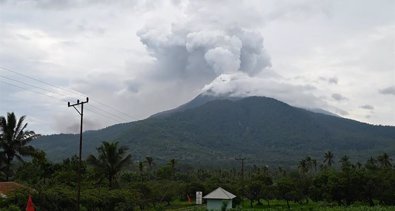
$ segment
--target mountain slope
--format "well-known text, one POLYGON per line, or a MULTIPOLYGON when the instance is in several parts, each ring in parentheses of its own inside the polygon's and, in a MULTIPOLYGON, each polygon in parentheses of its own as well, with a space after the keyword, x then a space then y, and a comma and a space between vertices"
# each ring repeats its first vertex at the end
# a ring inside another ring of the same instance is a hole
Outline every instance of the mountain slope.
MULTIPOLYGON (((331 150, 340 156, 347 153, 357 159, 364 159, 381 152, 386 151, 391 155, 395 155, 395 127, 375 126, 347 119, 312 112, 302 109, 293 107, 271 98, 261 97, 249 97, 240 99, 211 99, 204 103, 158 115, 153 116, 145 120, 119 125, 115 125, 105 129, 84 133, 84 155, 95 152, 95 148, 104 140, 116 140, 129 147, 135 159, 141 159, 148 155, 162 161, 174 158, 181 161, 198 164, 214 164, 229 163, 234 162, 234 158, 240 155, 248 157, 250 163, 285 164, 294 164, 295 160, 309 155, 321 157, 326 150, 331 150)), ((40 138, 36 143, 36 146, 46 151, 51 158, 58 160, 77 153, 78 135, 53 135, 40 138)))
POLYGON ((186 110, 195 108, 205 104, 211 101, 220 100, 233 100, 231 101, 242 99, 238 97, 221 96, 217 96, 201 94, 202 95, 199 95, 190 101, 184 104, 173 109, 157 113, 151 116, 152 117, 161 117, 168 116, 174 113, 186 110))

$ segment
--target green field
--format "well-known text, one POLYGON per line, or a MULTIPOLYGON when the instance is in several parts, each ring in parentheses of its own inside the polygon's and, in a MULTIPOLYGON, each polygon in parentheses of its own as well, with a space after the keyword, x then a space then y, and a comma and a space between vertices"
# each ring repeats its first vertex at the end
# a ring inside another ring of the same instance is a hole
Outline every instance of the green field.
MULTIPOLYGON (((245 208, 235 208, 229 211, 284 211, 288 210, 303 211, 391 211, 395 210, 395 206, 375 206, 371 207, 366 205, 356 205, 345 207, 347 206, 338 206, 329 204, 309 202, 309 204, 290 203, 290 209, 288 209, 285 201, 278 200, 274 200, 270 202, 270 209, 267 204, 257 205, 252 208, 249 207, 249 202, 244 200, 243 207, 245 208)), ((157 209, 155 210, 178 211, 206 211, 205 205, 199 206, 193 205, 183 202, 174 202, 171 206, 157 209)))
MULTIPOLYGON (((379 206, 372 207, 366 206, 359 206, 341 207, 337 206, 335 207, 331 207, 309 206, 296 206, 289 209, 285 207, 262 208, 237 208, 230 210, 233 211, 283 211, 287 210, 304 211, 344 211, 342 210, 349 211, 391 211, 395 210, 394 206, 383 207, 379 206)), ((183 207, 185 208, 169 209, 165 209, 163 210, 174 211, 206 211, 206 207, 183 207)))

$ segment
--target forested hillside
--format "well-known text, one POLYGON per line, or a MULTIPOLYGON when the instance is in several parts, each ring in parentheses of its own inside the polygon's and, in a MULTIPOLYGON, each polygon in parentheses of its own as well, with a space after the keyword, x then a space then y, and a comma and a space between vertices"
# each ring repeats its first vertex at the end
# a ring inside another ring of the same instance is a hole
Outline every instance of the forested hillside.
MULTIPOLYGON (((325 151, 330 150, 338 154, 347 154, 357 160, 367 160, 370 155, 385 152, 395 155, 395 127, 385 126, 376 126, 334 116, 317 113, 294 107, 271 98, 261 97, 250 97, 239 99, 211 99, 189 105, 185 105, 177 109, 159 114, 144 120, 125 124, 116 125, 97 131, 89 131, 84 133, 84 155, 93 153, 103 140, 114 140, 129 147, 134 159, 138 160, 150 155, 160 161, 165 161, 173 158, 183 162, 205 165, 224 165, 233 163, 236 156, 243 156, 249 158, 251 163, 258 163, 287 165, 307 154, 315 156, 321 155, 325 151)), ((50 159, 59 160, 66 158, 77 152, 78 146, 78 135, 59 134, 42 137, 35 142, 35 146, 47 152, 50 159)))

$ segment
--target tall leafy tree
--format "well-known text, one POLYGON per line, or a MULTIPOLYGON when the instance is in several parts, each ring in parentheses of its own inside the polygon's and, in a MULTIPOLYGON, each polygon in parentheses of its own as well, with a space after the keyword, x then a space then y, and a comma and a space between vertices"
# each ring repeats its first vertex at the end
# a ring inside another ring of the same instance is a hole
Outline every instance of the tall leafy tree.
POLYGON ((329 151, 325 153, 324 156, 324 163, 325 165, 331 167, 334 162, 334 154, 330 151, 329 151))
POLYGON ((304 159, 300 161, 298 165, 298 168, 301 174, 303 174, 303 175, 307 173, 309 170, 308 162, 304 159))
POLYGON ((350 158, 346 155, 344 155, 340 160, 339 162, 341 163, 341 167, 342 171, 346 171, 349 170, 352 165, 350 161, 350 158))
POLYGON ((375 158, 371 157, 367 160, 367 161, 365 165, 366 168, 372 170, 378 169, 377 168, 377 160, 375 158))
POLYGON ((1 116, 0 119, 0 147, 2 151, 0 153, 0 157, 5 166, 4 167, 4 171, 6 176, 6 180, 9 180, 13 173, 11 166, 12 162, 15 158, 18 160, 23 162, 23 156, 31 156, 35 153, 35 149, 31 146, 27 145, 34 139, 39 136, 39 135, 32 131, 25 130, 28 124, 24 122, 25 116, 20 117, 18 120, 13 112, 7 113, 7 117, 1 116))
POLYGON ((142 183, 144 180, 144 174, 143 176, 144 172, 143 173, 144 169, 144 166, 142 161, 139 161, 138 170, 139 168, 139 173, 141 181, 142 183))
POLYGON ((390 168, 392 167, 391 160, 392 160, 387 153, 383 153, 383 154, 377 157, 377 160, 380 165, 381 168, 390 168))
POLYGON ((149 156, 148 156, 144 159, 146 159, 145 161, 148 165, 148 179, 152 179, 152 171, 154 164, 153 158, 149 156))
POLYGON ((169 162, 172 172, 172 175, 174 178, 175 174, 175 170, 176 160, 175 159, 171 159, 169 162))
POLYGON ((98 157, 93 155, 89 155, 87 159, 88 164, 92 165, 96 170, 108 179, 109 186, 110 190, 113 187, 114 181, 119 172, 130 164, 131 160, 131 155, 127 153, 127 148, 122 146, 118 148, 118 142, 103 142, 101 146, 97 149, 98 153, 98 157))
POLYGON ((152 168, 153 164, 153 158, 149 156, 147 156, 146 159, 146 161, 150 169, 152 168))

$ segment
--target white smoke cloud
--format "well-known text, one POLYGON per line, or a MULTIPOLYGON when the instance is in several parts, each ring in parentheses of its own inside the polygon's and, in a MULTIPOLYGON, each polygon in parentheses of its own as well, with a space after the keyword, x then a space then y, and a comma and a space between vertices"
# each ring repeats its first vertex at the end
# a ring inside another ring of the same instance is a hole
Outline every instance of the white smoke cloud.
POLYGON ((203 82, 201 86, 209 82, 221 74, 228 73, 243 72, 251 75, 255 75, 266 68, 271 66, 270 59, 265 52, 263 44, 263 38, 260 33, 240 27, 236 28, 230 25, 228 29, 217 30, 197 29, 188 26, 193 22, 188 22, 182 26, 172 27, 170 32, 165 35, 158 33, 157 28, 145 28, 140 31, 138 35, 156 61, 155 71, 168 75, 166 77, 199 80, 203 82))
POLYGON ((240 61, 238 56, 234 54, 227 49, 222 48, 220 47, 216 47, 218 48, 211 49, 206 53, 204 58, 209 65, 213 69, 216 74, 220 74, 225 73, 232 72, 235 70, 239 69, 240 65, 240 61))
MULTIPOLYGON (((137 33, 141 41, 154 59, 153 76, 162 82, 168 80, 179 79, 203 93, 209 95, 225 95, 237 97, 256 96, 265 96, 274 98, 295 106, 307 108, 330 108, 322 98, 314 95, 315 86, 293 84, 272 72, 270 58, 266 52, 262 33, 245 23, 214 21, 206 17, 204 13, 196 12, 192 18, 178 22, 173 22, 167 27, 163 25, 151 27, 146 26, 137 33)), ((233 15, 224 13, 225 19, 233 15)), ((178 85, 177 90, 182 86, 178 85)), ((330 110, 338 110, 334 108, 330 110)))
POLYGON ((281 77, 254 77, 240 71, 239 73, 227 74, 223 74, 218 77, 211 83, 206 85, 202 90, 204 95, 214 95, 236 97, 261 96, 271 97, 297 107, 310 108, 326 108, 330 110, 334 110, 319 97, 315 96, 313 93, 316 89, 316 87, 307 85, 301 85, 291 84, 281 77))

